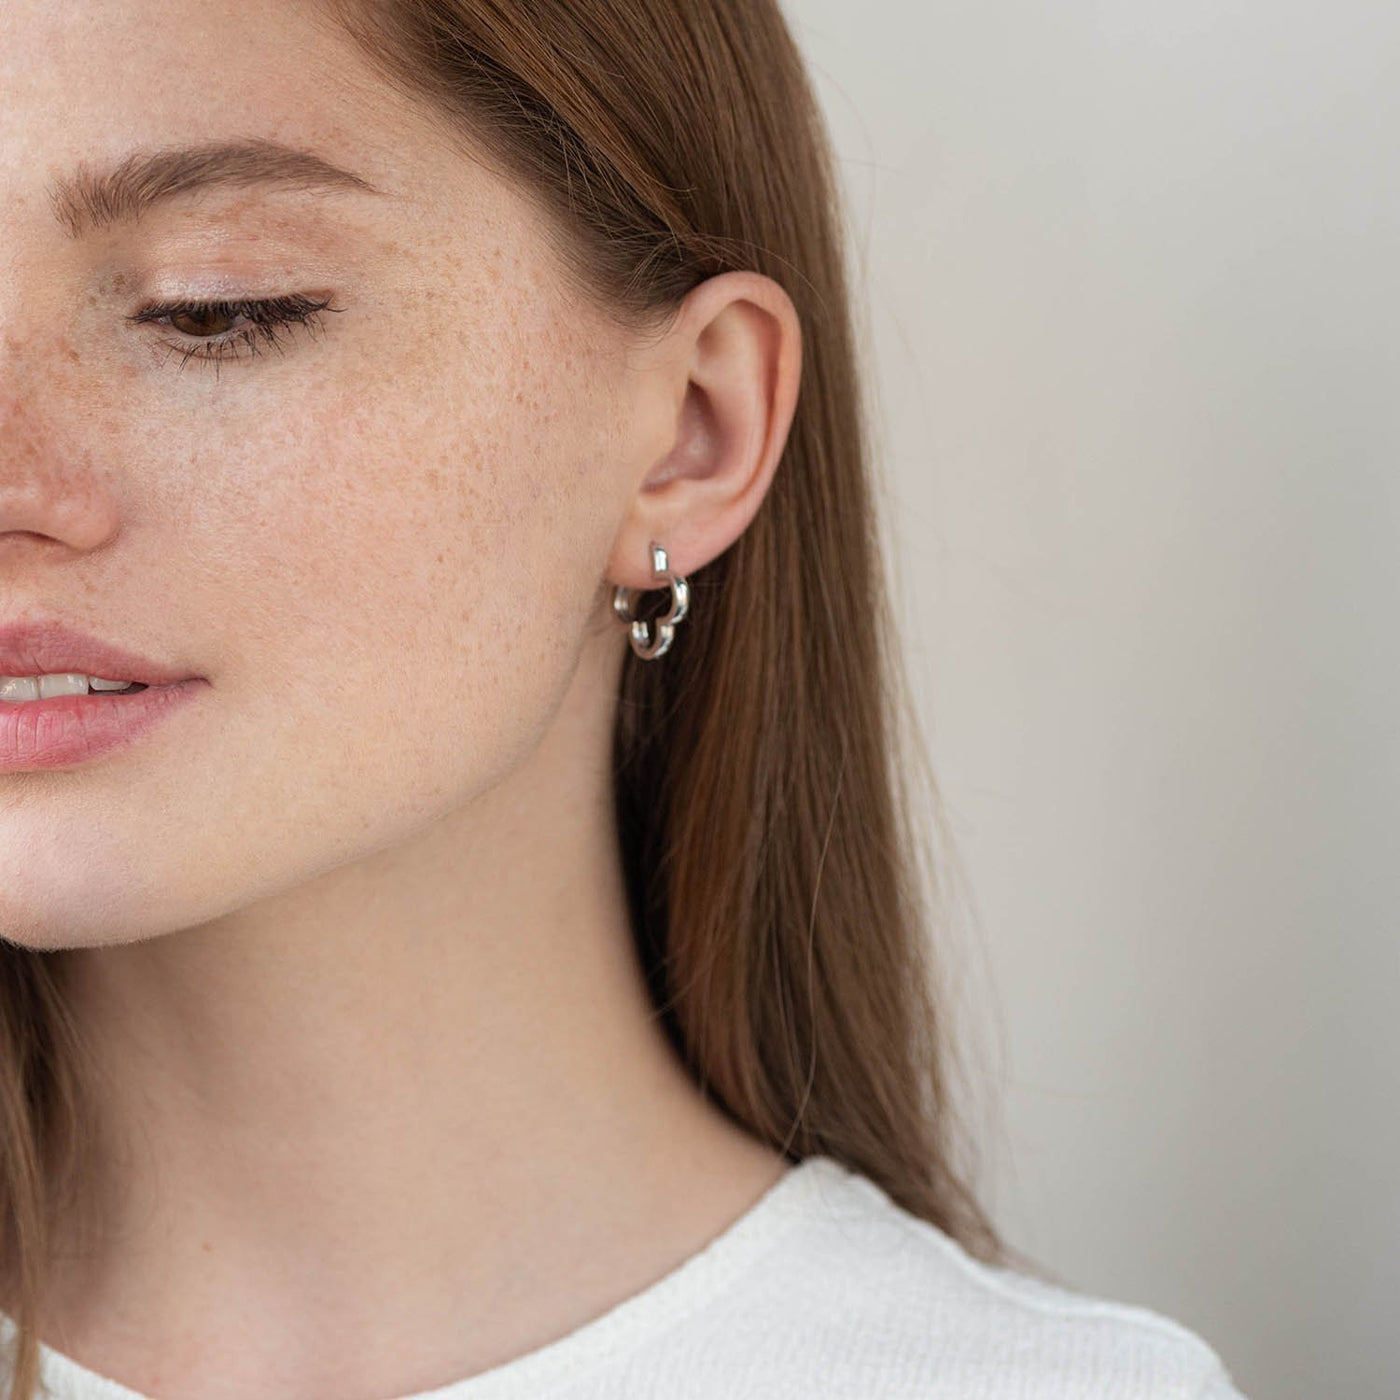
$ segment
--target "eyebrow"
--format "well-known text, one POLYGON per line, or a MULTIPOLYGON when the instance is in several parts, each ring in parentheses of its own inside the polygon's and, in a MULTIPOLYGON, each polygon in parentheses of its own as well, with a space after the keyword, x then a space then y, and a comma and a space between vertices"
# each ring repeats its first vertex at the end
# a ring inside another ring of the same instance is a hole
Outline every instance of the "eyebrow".
POLYGON ((331 162, 309 150, 299 149, 260 137, 135 152, 114 165, 95 171, 85 166, 50 183, 48 193, 54 216, 72 240, 111 224, 134 221, 152 207, 192 191, 218 187, 276 187, 314 191, 356 191, 375 194, 386 193, 362 177, 331 162))

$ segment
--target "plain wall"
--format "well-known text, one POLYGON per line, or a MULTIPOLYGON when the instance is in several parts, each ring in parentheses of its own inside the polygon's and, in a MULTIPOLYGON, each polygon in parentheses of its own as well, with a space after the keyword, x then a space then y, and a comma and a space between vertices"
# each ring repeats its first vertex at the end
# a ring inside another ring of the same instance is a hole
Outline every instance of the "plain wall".
POLYGON ((988 1144, 987 1193, 1007 1236, 1084 1291, 1146 1305, 1183 1321, 1216 1346, 1250 1400, 1395 1400, 1400 1394, 1400 860, 1400 702, 1397 240, 1400 229, 1400 4, 1121 0, 1117 4, 783 0, 828 112, 847 184, 885 456, 892 575, 922 722, 986 945, 973 1008, 1000 1058, 981 1080, 1003 1128, 988 1144))

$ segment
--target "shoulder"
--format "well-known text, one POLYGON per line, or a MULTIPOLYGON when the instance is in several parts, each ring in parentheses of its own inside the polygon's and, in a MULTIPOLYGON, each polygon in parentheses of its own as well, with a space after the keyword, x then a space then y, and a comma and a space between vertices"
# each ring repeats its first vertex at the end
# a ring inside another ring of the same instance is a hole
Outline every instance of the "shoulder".
POLYGON ((804 1162, 803 1220, 768 1263, 782 1273, 787 1316, 814 1342, 814 1363, 823 1380, 813 1393, 895 1400, 1156 1400, 1241 1400, 1216 1352, 1198 1335, 1167 1317, 1142 1307, 1091 1297, 976 1260, 937 1227, 897 1206, 878 1186, 827 1157, 804 1162))

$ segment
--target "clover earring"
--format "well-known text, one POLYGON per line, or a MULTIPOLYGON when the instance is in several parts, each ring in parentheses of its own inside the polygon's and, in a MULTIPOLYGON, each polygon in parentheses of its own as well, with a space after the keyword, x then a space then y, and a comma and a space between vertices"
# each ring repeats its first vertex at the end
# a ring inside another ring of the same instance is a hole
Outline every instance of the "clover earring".
POLYGON ((629 627, 629 637, 633 651, 644 660, 653 660, 664 654, 672 644, 676 625, 687 616, 689 604, 689 588, 686 578, 669 569, 667 552, 659 543, 651 541, 653 574, 660 580, 657 586, 668 585, 671 593, 670 606, 665 614, 655 619, 649 628, 648 622, 637 618, 632 607, 642 590, 619 586, 614 589, 613 608, 618 618, 629 627))

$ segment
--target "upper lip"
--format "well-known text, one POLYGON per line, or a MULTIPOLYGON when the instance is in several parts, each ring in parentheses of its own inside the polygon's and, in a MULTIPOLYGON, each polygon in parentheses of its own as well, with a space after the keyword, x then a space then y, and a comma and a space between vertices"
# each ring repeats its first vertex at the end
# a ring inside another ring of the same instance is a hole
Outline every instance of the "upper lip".
POLYGON ((20 677, 50 674, 79 673, 104 679, 133 681, 153 686, 171 684, 191 678, 189 673, 175 670, 125 649, 94 638, 54 620, 35 619, 0 625, 0 676, 20 677))

